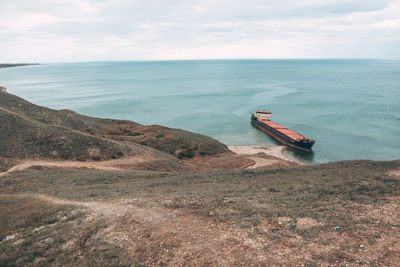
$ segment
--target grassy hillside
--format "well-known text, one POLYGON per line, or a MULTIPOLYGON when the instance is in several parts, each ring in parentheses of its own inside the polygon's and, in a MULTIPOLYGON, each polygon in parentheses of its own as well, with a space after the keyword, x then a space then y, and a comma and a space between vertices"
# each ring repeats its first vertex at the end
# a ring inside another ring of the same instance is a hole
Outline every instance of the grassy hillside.
POLYGON ((159 161, 160 159, 175 165, 177 159, 211 156, 229 152, 225 145, 209 137, 177 129, 173 129, 160 126, 146 126, 128 121, 101 119, 84 116, 68 110, 57 111, 32 104, 14 95, 4 92, 0 92, 0 159, 0 163, 6 161, 3 159, 28 159, 33 158, 45 159, 91 161, 115 159, 124 157, 153 155, 159 161))
POLYGON ((0 205, 3 212, 0 216, 0 265, 16 262, 20 265, 33 264, 82 265, 183 266, 261 266, 394 266, 400 261, 400 177, 391 175, 390 170, 400 170, 400 161, 381 162, 369 161, 347 161, 320 165, 286 168, 186 174, 134 171, 118 171, 114 172, 94 171, 33 170, 16 174, 0 179, 0 205))

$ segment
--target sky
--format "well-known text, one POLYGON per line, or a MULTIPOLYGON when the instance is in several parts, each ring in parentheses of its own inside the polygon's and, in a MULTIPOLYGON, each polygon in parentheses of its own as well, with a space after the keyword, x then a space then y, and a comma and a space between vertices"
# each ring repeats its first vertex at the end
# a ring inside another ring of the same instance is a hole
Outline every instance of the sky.
POLYGON ((400 59, 400 0, 196 0, 21 0, 0 0, 0 62, 74 62, 116 60, 233 59, 294 58, 367 58, 400 59))

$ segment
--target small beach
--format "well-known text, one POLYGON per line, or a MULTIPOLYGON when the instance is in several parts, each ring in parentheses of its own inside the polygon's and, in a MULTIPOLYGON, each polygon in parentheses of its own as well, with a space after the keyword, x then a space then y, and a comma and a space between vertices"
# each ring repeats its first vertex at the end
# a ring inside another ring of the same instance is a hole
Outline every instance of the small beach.
POLYGON ((297 162, 286 155, 284 152, 286 148, 285 146, 267 146, 233 145, 229 145, 228 149, 236 154, 245 156, 249 158, 255 162, 255 164, 248 167, 249 168, 253 168, 272 167, 280 165, 293 166, 302 165, 301 163, 297 162))

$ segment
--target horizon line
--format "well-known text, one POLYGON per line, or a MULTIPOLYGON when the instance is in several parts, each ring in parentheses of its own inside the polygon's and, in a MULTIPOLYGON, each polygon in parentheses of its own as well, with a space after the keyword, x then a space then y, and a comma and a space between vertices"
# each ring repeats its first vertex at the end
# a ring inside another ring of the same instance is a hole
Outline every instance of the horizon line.
POLYGON ((300 60, 298 61, 305 60, 333 60, 331 61, 340 60, 368 60, 391 61, 400 61, 400 59, 373 58, 222 58, 218 59, 216 58, 202 59, 194 58, 192 59, 144 59, 122 60, 98 60, 82 61, 78 61, 42 62, 4 62, 0 63, 0 65, 5 64, 26 64, 35 65, 58 64, 63 64, 86 63, 93 63, 108 62, 113 63, 113 62, 117 63, 130 62, 173 62, 196 61, 254 61, 281 61, 300 60))

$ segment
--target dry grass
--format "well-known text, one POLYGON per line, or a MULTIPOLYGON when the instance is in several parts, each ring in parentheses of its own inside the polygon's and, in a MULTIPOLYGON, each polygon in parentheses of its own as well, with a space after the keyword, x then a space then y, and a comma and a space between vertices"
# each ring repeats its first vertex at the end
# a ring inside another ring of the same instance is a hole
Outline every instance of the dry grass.
POLYGON ((33 196, 20 196, 0 195, 0 205, 2 212, 0 216, 0 266, 36 266, 40 265, 71 266, 143 266, 140 262, 134 260, 117 246, 111 244, 97 235, 103 229, 108 227, 102 219, 89 221, 85 210, 69 205, 56 205, 37 199, 33 196))
POLYGON ((32 104, 14 95, 0 91, 0 173, 9 168, 11 160, 18 161, 27 160, 58 161, 62 160, 95 162, 109 160, 136 158, 131 162, 124 164, 125 168, 170 171, 185 171, 190 169, 181 163, 181 159, 211 156, 229 153, 227 146, 210 137, 182 130, 153 125, 147 126, 129 121, 93 118, 81 115, 69 110, 54 110, 32 104), (138 162, 138 159, 145 159, 145 162, 138 162))
MULTIPOLYGON (((85 215, 79 219, 79 236, 64 239, 64 246, 70 240, 81 240, 72 244, 79 245, 76 251, 86 247, 84 257, 108 250, 113 256, 98 259, 108 263, 112 260, 126 263, 175 266, 185 264, 194 266, 215 265, 294 265, 301 263, 309 266, 326 265, 383 265, 392 266, 400 260, 399 234, 400 226, 400 180, 389 175, 390 171, 399 168, 400 162, 349 161, 329 164, 281 169, 268 169, 189 174, 175 174, 159 172, 127 171, 108 172, 102 171, 33 170, 4 177, 0 184, 0 193, 7 194, 39 193, 86 203, 78 205, 75 209, 85 209, 85 215)), ((58 231, 69 231, 74 224, 63 224, 58 231)), ((8 224, 20 221, 19 216, 13 216, 11 211, 8 224)), ((9 235, 27 227, 5 229, 9 235)), ((52 218, 52 209, 44 208, 49 215, 39 216, 52 218)), ((64 258, 76 257, 71 254, 62 252, 64 258)), ((41 212, 37 205, 28 209, 41 212)), ((28 216, 34 221, 38 217, 34 214, 28 216)), ((17 205, 15 211, 24 209, 17 205)), ((42 221, 33 225, 44 225, 42 221)))

